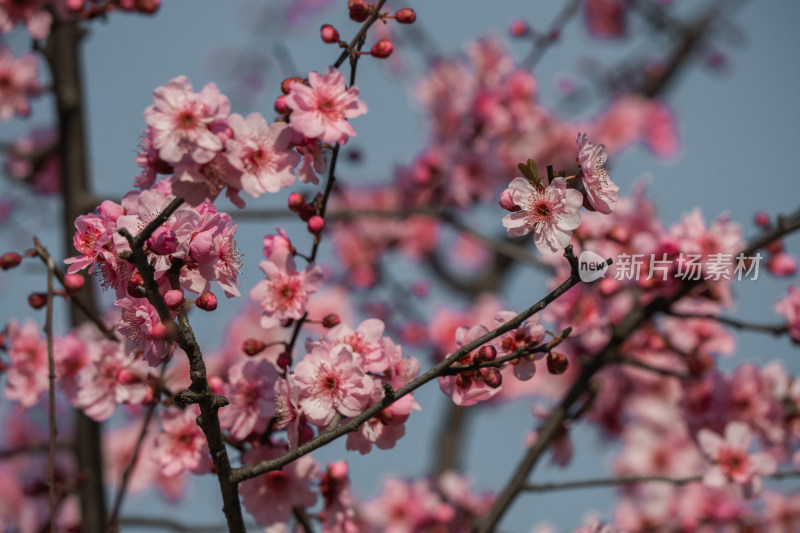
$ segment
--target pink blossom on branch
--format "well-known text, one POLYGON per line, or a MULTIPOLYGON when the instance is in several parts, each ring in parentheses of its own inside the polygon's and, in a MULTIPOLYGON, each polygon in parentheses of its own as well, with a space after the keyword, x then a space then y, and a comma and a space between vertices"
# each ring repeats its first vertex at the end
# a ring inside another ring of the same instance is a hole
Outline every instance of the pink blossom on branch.
POLYGON ((281 321, 288 319, 300 319, 306 310, 309 296, 315 292, 322 286, 324 275, 322 268, 317 265, 309 264, 303 271, 298 272, 293 258, 287 250, 281 249, 276 251, 268 261, 262 261, 260 265, 263 272, 267 275, 267 279, 260 282, 250 291, 250 298, 259 303, 264 314, 261 320, 262 327, 268 328, 279 325, 281 321))
POLYGON ((776 312, 785 317, 788 323, 788 330, 791 337, 796 343, 800 343, 800 288, 790 285, 788 295, 774 305, 776 312))
POLYGON ((704 475, 704 481, 708 486, 721 487, 727 484, 734 484, 742 489, 746 497, 753 497, 758 495, 762 485, 761 476, 769 475, 775 472, 777 464, 773 456, 765 452, 751 454, 747 453, 752 439, 752 433, 747 424, 737 421, 728 423, 725 429, 724 438, 718 434, 703 428, 697 435, 700 447, 706 455, 714 464, 704 475))
POLYGON ((514 204, 522 209, 503 217, 503 224, 506 228, 509 236, 518 237, 533 231, 536 246, 544 254, 554 254, 568 246, 571 238, 571 232, 580 226, 580 217, 578 210, 584 201, 580 192, 566 188, 566 180, 562 177, 555 178, 551 184, 541 189, 534 187, 526 178, 516 177, 507 188, 514 204))
POLYGON ((292 110, 290 117, 290 127, 308 138, 318 138, 323 142, 345 144, 349 137, 356 136, 355 131, 347 120, 368 112, 366 104, 359 99, 359 90, 355 87, 347 88, 343 74, 334 67, 329 67, 325 74, 321 76, 314 71, 309 74, 309 85, 297 82, 292 84, 285 101, 292 110))
POLYGON ((243 441, 253 433, 263 433, 267 428, 268 421, 275 413, 275 384, 279 377, 276 367, 270 362, 264 359, 256 360, 251 359, 238 363, 229 369, 229 384, 226 388, 226 395, 230 401, 229 405, 222 408, 219 413, 220 421, 223 428, 229 429, 232 438, 243 441))
MULTIPOLYGON (((0 51, 0 120, 7 120, 16 114, 27 116, 30 112, 30 105, 27 98, 39 96, 43 90, 38 78, 38 64, 36 56, 31 54, 15 57, 7 46, 1 46, 0 51)), ((2 9, 0 5, 0 14, 2 9)))

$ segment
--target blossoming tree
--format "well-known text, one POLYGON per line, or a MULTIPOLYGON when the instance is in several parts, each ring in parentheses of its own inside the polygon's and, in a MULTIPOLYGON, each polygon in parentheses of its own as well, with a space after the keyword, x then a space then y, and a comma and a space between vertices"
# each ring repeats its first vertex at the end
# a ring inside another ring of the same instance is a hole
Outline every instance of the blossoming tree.
MULTIPOLYGON (((153 488, 171 502, 182 499, 190 476, 215 477, 228 531, 496 531, 512 506, 534 493, 592 486, 617 486, 619 501, 602 521, 570 524, 574 532, 795 531, 800 527, 800 494, 764 488, 776 479, 796 477, 800 468, 800 384, 781 363, 746 363, 729 370, 718 359, 735 351, 731 328, 800 341, 800 289, 774 297, 779 321, 750 323, 732 315, 737 283, 760 276, 792 277, 797 265, 782 240, 800 227, 800 212, 783 216, 759 212, 751 239, 726 215, 708 223, 697 209, 670 226, 662 222, 642 188, 628 192, 613 181, 608 159, 638 142, 660 157, 674 156, 678 143, 675 114, 659 97, 722 17, 715 1, 691 17, 659 1, 567 1, 550 27, 536 29, 521 19, 512 22, 509 35, 530 45, 529 57, 517 62, 495 36, 472 42, 465 57, 439 57, 420 75, 415 89, 429 129, 425 146, 384 185, 365 188, 349 182, 340 165, 371 99, 357 84, 357 73, 426 45, 419 24, 427 9, 351 0, 329 6, 350 18, 352 36, 324 23, 317 66, 277 81, 273 109, 233 114, 231 101, 215 82, 199 87, 179 73, 152 90, 152 104, 144 108, 133 189, 119 198, 97 200, 89 188, 80 63, 81 34, 99 18, 114 20, 120 10, 158 16, 159 1, 0 0, 0 31, 30 33, 35 50, 19 54, 0 47, 0 120, 31 114, 31 100, 52 91, 58 132, 35 132, 7 146, 6 171, 34 194, 55 194, 63 202, 65 259, 59 260, 44 235, 0 257, 0 266, 12 280, 21 262, 45 266, 39 287, 2 329, 0 368, 5 403, 0 462, 0 525, 5 531, 115 531, 131 525, 199 529, 190 523, 122 514, 126 493, 153 488), (578 13, 593 38, 625 41, 629 19, 637 15, 675 43, 658 65, 643 61, 610 78, 608 104, 598 116, 581 122, 563 117, 543 105, 534 69, 578 13), (351 489, 350 463, 401 445, 408 425, 426 413, 418 392, 435 381, 449 407, 439 429, 438 461, 430 475, 418 479, 388 478, 375 498, 358 498, 351 489), (498 471, 490 491, 476 492, 457 458, 465 440, 463 422, 481 404, 502 417, 509 400, 534 398, 534 422, 513 471, 498 471), (547 454, 562 468, 572 463, 577 426, 592 425, 618 449, 611 477, 541 484, 531 473, 547 454), (235 239, 241 222, 283 217, 296 231, 273 227, 259 235, 260 260, 242 255, 235 239), (236 307, 221 347, 203 345, 197 322, 236 307), (501 304, 503 283, 521 270, 548 276, 511 303, 501 304), (340 439, 351 453, 346 460, 320 464, 314 452, 340 439), (426 297, 460 293, 468 302, 461 308, 416 305, 426 297), (71 326, 59 335, 54 310, 60 298, 69 303, 71 326), (270 196, 289 207, 265 212, 244 202, 270 196), (243 265, 260 263, 260 279, 249 286, 241 281, 243 265), (426 268, 424 280, 402 267, 409 259, 426 268), (102 310, 94 293, 101 286, 112 305, 102 310), (381 287, 391 295, 384 303, 371 296, 381 287), (46 64, 49 84, 38 76, 46 64)), ((287 20, 328 6, 307 0, 289 5, 287 20)))

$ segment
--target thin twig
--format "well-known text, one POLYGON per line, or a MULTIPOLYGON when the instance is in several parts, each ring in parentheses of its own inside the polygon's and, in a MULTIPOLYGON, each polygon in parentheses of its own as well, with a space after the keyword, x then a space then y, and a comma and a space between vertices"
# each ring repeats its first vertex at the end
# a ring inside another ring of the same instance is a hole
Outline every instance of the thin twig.
MULTIPOLYGON (((599 478, 562 482, 552 482, 536 484, 525 484, 522 490, 529 492, 542 492, 616 486, 623 486, 650 483, 666 483, 681 486, 690 483, 702 481, 702 476, 673 477, 654 475, 650 476, 628 476, 605 478, 599 478)), ((781 471, 764 477, 764 479, 780 479, 800 477, 800 472, 792 470, 790 471, 781 471)))
POLYGON ((667 377, 672 377, 681 380, 689 379, 689 374, 649 364, 633 357, 624 355, 620 355, 614 358, 609 358, 609 363, 617 363, 635 367, 657 374, 667 377))
MULTIPOLYGON (((47 477, 49 500, 50 524, 50 533, 56 533, 56 502, 55 479, 55 459, 57 431, 55 409, 55 372, 53 326, 54 268, 54 261, 50 258, 46 261, 48 270, 47 281, 46 316, 45 328, 48 356, 48 393, 49 427, 48 470, 48 479, 47 477)), ((38 239, 34 238, 35 246, 40 246, 38 239)))
POLYGON ((669 310, 666 314, 679 318, 692 319, 702 319, 713 320, 732 327, 739 330, 746 330, 771 334, 777 336, 788 333, 788 324, 759 324, 746 322, 735 318, 710 314, 696 313, 686 313, 669 310))
POLYGON ((297 506, 292 508, 293 515, 298 524, 302 527, 304 533, 314 533, 314 530, 311 521, 310 517, 307 512, 305 508, 297 506))

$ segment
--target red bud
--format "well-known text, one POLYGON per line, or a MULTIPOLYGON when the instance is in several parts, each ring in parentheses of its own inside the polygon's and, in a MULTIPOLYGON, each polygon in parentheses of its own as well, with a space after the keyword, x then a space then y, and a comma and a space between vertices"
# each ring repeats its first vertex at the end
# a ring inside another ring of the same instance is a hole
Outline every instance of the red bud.
POLYGON ((217 307, 217 299, 212 292, 206 292, 199 296, 195 302, 198 308, 202 309, 206 311, 214 311, 217 307))

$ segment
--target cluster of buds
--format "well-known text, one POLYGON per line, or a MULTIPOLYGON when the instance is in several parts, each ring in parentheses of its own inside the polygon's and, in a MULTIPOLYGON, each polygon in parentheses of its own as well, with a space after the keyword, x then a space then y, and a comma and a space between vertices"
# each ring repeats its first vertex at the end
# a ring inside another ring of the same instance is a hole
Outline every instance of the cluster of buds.
POLYGON ((301 219, 307 223, 307 227, 309 232, 318 237, 325 228, 325 220, 320 214, 322 200, 322 196, 319 192, 312 202, 307 203, 304 197, 299 192, 294 192, 289 195, 288 204, 290 210, 298 214, 301 219))
MULTIPOLYGON (((493 389, 499 388, 502 384, 502 376, 499 369, 495 367, 483 367, 475 370, 458 374, 455 382, 457 387, 464 389, 471 387, 473 382, 478 383, 482 382, 487 386, 493 389)), ((487 363, 495 360, 497 356, 497 351, 495 347, 491 345, 483 345, 467 364, 474 364, 487 363)))
MULTIPOLYGON (((360 23, 366 21, 375 12, 375 4, 368 3, 363 0, 349 0, 348 6, 350 19, 360 23)), ((387 39, 381 39, 375 43, 368 52, 350 50, 354 54, 361 55, 366 54, 381 59, 389 58, 393 51, 393 43, 387 39)), ((402 24, 413 24, 417 18, 414 10, 410 8, 403 8, 392 14, 388 12, 381 13, 377 16, 385 23, 391 18, 402 24)), ((346 49, 350 47, 348 43, 341 40, 338 30, 330 24, 325 24, 319 29, 322 41, 329 44, 337 44, 341 47, 346 49)))
POLYGON ((153 14, 160 8, 161 0, 131 0, 116 2, 112 2, 97 0, 66 0, 65 3, 67 9, 71 12, 87 19, 92 19, 105 16, 112 11, 119 9, 126 11, 133 11, 145 14, 153 14))

